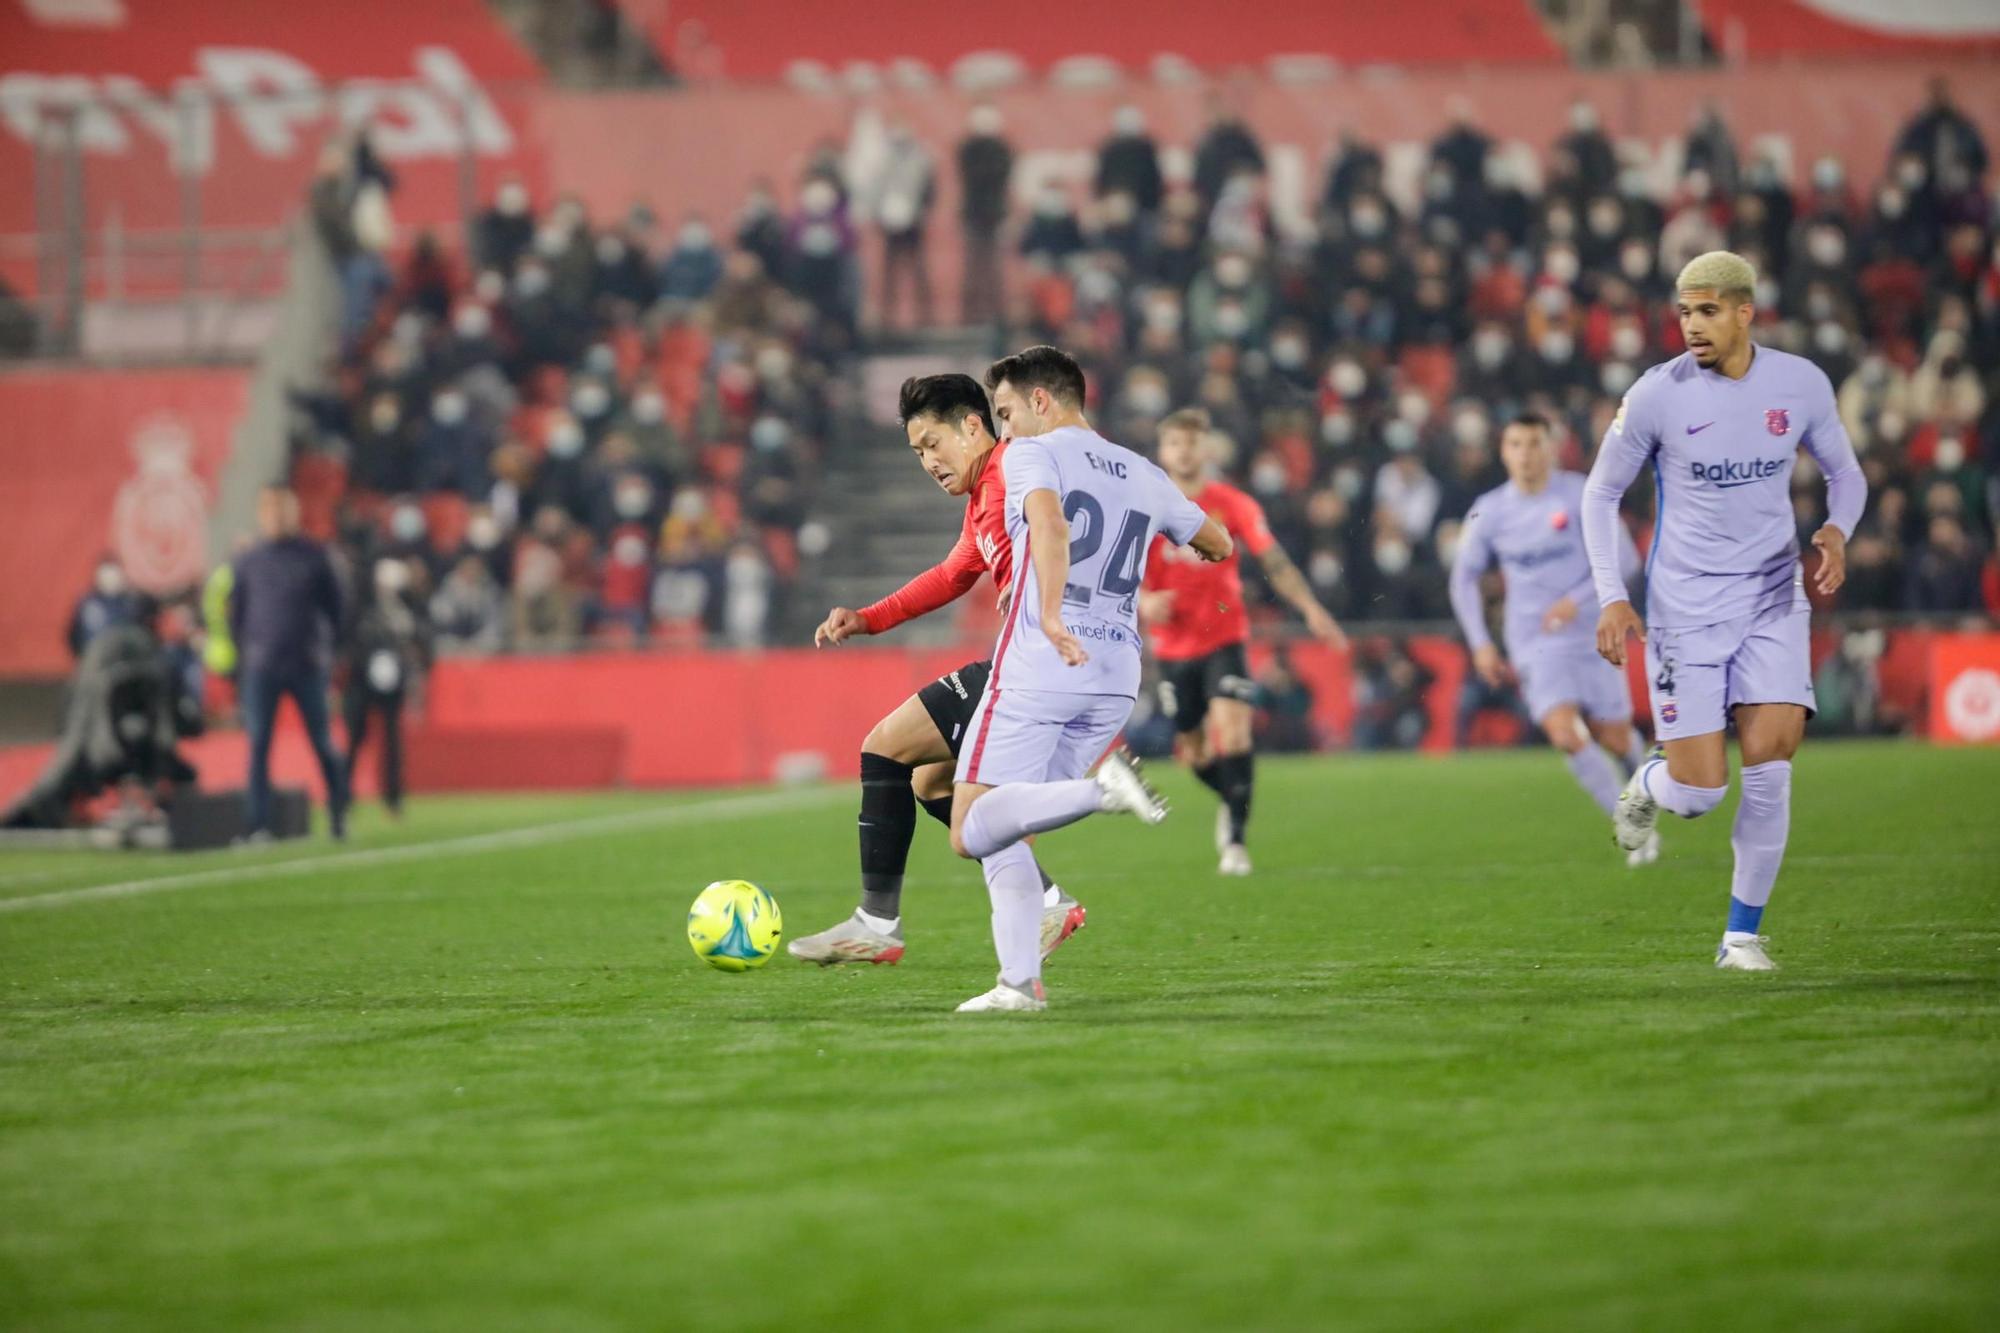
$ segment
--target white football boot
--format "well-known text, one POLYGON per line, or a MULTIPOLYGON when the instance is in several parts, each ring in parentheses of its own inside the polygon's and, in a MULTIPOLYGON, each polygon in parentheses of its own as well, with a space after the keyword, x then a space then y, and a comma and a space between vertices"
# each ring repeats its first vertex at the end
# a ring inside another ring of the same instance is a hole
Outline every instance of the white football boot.
POLYGON ((1235 877, 1243 877, 1252 874, 1252 863, 1246 847, 1241 844, 1231 844, 1224 847, 1218 863, 1218 873, 1224 876, 1235 877))
POLYGON ((1109 812, 1124 812, 1134 814, 1147 824, 1159 824, 1167 817, 1168 804, 1144 779, 1134 758, 1121 746, 1107 755, 1097 769, 1095 780, 1102 794, 1102 810, 1109 812))
POLYGON ((790 941, 786 949, 794 958, 824 966, 848 963, 896 964, 905 952, 899 925, 894 931, 885 933, 871 926, 858 908, 851 917, 825 931, 790 941))
POLYGON ((1058 902, 1044 907, 1040 924, 1040 956, 1045 962, 1054 951, 1072 935, 1087 924, 1087 911, 1078 900, 1058 888, 1058 902))
POLYGON ((1716 965, 1717 969, 1765 972, 1777 970, 1777 965, 1764 950, 1769 938, 1759 935, 1725 935, 1717 950, 1716 965))
POLYGON ((1039 978, 1031 982, 1031 989, 1021 989, 996 979, 995 987, 960 1004, 955 1011, 961 1013, 994 1012, 1035 1012, 1045 1010, 1047 1006, 1045 990, 1039 978))
POLYGON ((1658 811, 1657 803, 1643 785, 1642 777, 1652 759, 1659 756, 1657 748, 1632 776, 1620 794, 1613 816, 1613 836, 1618 846, 1629 853, 1643 850, 1654 833, 1658 811))
POLYGON ((1656 827, 1642 846, 1628 852, 1626 856, 1626 863, 1629 868, 1637 868, 1656 863, 1661 857, 1661 839, 1656 827))

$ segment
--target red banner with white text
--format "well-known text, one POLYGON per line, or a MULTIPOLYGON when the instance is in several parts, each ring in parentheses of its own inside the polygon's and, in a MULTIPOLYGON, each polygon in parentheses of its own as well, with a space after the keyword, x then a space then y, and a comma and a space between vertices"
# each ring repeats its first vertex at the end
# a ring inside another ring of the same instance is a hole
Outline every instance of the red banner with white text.
MULTIPOLYGON (((0 180, 0 236, 34 232, 38 215, 36 155, 79 153, 85 217, 92 232, 176 231, 194 208, 203 227, 269 228, 298 211, 323 146, 345 127, 368 123, 381 158, 398 177, 393 206, 399 222, 420 227, 458 219, 460 168, 467 159, 485 179, 503 168, 533 169, 521 132, 539 69, 481 0, 398 0, 396 4, 270 3, 265 0, 93 0, 89 3, 0 5, 0 180)), ((33 266, 15 262, 6 275, 20 288, 33 285, 33 266)))

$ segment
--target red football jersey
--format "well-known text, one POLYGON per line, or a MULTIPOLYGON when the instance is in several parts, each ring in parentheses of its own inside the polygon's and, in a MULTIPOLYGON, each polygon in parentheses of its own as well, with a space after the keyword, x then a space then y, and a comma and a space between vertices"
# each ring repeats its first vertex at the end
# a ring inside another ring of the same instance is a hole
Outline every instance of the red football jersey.
POLYGON ((873 635, 942 607, 972 589, 982 572, 991 572, 998 595, 1004 598, 1011 584, 1012 550, 1006 535, 1004 514, 1006 490, 1002 464, 1007 441, 1000 441, 984 461, 969 493, 961 534, 943 561, 910 580, 901 588, 858 612, 873 635))
POLYGON ((1226 561, 1204 562, 1192 549, 1174 546, 1157 536, 1149 555, 1144 590, 1176 592, 1169 619, 1150 626, 1154 651, 1161 660, 1184 660, 1203 656, 1219 648, 1246 641, 1250 632, 1239 561, 1243 550, 1259 557, 1275 544, 1261 507, 1250 495, 1228 484, 1210 481, 1191 499, 1230 533, 1237 549, 1226 561))

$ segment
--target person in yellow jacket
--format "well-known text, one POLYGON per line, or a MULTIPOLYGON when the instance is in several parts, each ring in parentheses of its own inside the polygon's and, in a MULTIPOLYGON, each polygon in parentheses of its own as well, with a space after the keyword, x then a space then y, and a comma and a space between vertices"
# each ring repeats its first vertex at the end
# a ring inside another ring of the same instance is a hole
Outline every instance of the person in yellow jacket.
POLYGON ((230 631, 228 609, 235 581, 233 562, 224 562, 213 571, 204 584, 201 601, 206 637, 203 653, 203 666, 212 677, 232 678, 237 668, 237 649, 230 631))

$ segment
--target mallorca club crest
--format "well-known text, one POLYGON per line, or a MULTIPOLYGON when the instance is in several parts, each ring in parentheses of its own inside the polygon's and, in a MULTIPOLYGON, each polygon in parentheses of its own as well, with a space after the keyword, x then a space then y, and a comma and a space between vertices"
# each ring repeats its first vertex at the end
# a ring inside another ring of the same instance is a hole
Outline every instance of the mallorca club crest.
POLYGON ((208 518, 206 489, 191 468, 195 442, 185 421, 169 412, 142 420, 130 444, 138 466, 116 493, 111 520, 111 543, 135 586, 151 592, 172 591, 200 581, 205 570, 208 518))
POLYGON ((1765 414, 1767 430, 1773 436, 1782 437, 1788 434, 1790 427, 1788 409, 1767 409, 1765 414))

